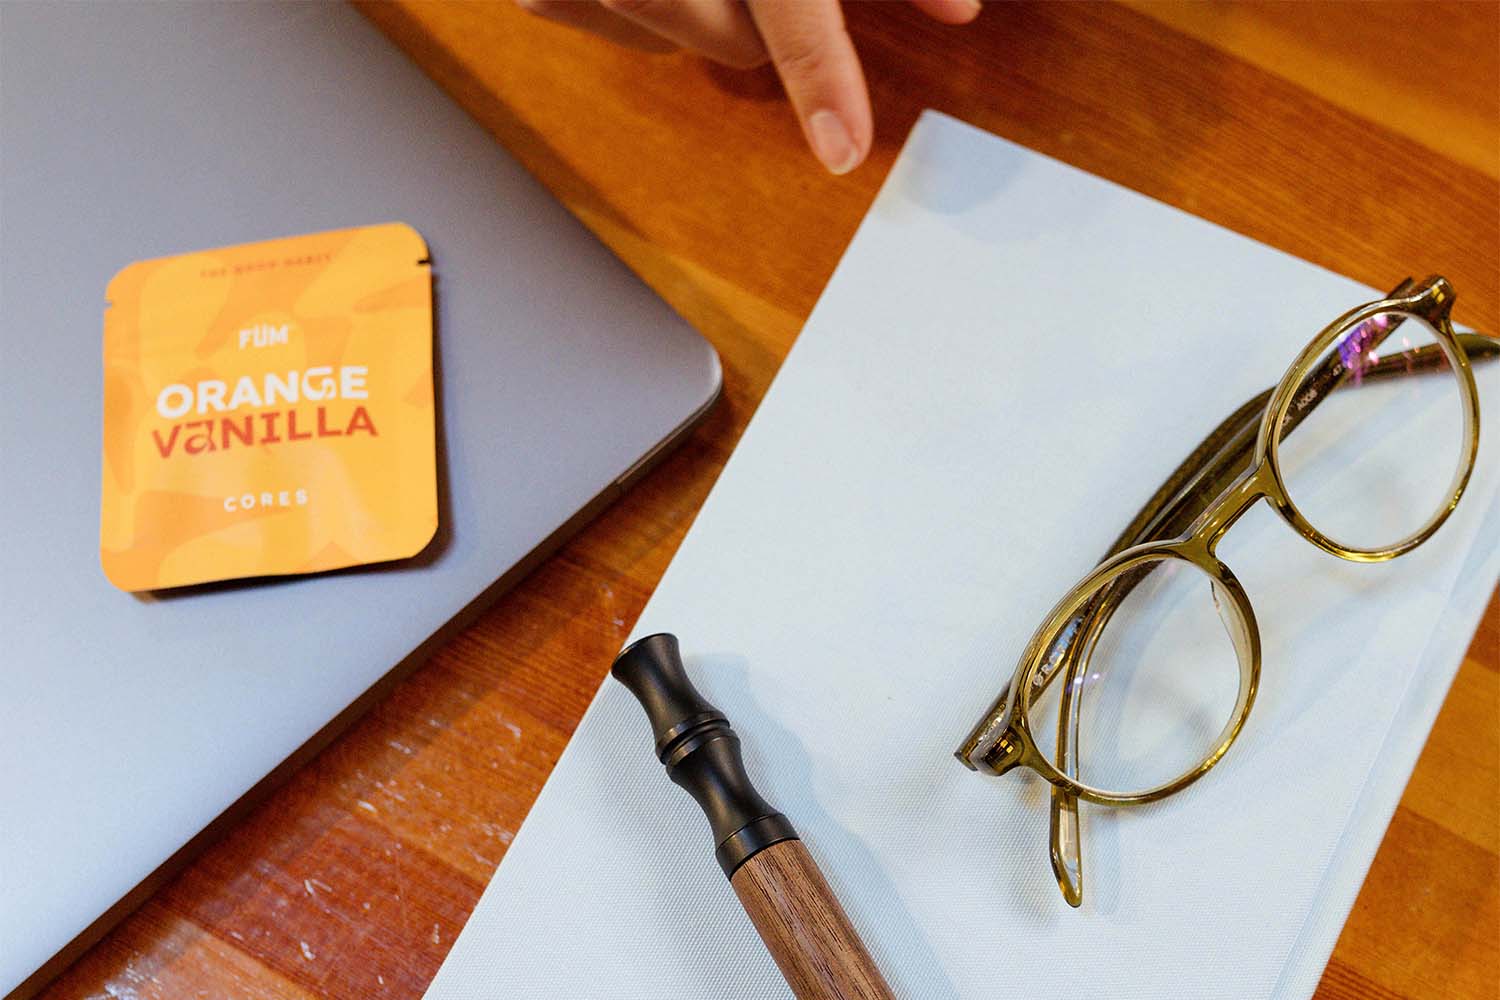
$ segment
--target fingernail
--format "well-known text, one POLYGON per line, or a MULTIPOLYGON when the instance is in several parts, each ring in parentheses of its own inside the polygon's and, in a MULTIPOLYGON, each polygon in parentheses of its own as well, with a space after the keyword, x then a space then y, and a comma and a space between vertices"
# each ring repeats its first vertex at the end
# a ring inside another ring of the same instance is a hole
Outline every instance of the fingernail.
POLYGON ((808 119, 808 129, 815 154, 830 172, 836 175, 842 175, 853 169, 860 161, 860 153, 849 132, 837 114, 825 109, 814 112, 808 119))

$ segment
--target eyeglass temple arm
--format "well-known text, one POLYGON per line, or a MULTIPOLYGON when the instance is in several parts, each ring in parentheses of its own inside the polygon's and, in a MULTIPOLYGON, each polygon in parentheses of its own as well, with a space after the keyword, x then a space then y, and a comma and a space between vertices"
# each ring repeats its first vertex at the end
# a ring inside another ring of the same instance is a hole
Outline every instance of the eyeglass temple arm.
MULTIPOLYGON (((1247 401, 1208 435, 1172 473, 1110 547, 1106 559, 1136 544, 1174 537, 1186 530, 1205 505, 1231 484, 1248 463, 1273 386, 1247 401)), ((1068 675, 1060 696, 1057 768, 1076 780, 1079 717, 1078 680, 1108 619, 1127 594, 1151 571, 1147 570, 1120 579, 1078 614, 1056 665, 1041 678, 1043 689, 1060 673, 1068 675)), ((1082 904, 1081 837, 1076 795, 1055 786, 1051 787, 1050 858, 1062 892, 1072 907, 1082 904)), ((1428 345, 1402 358, 1385 358, 1361 371, 1361 379, 1381 380, 1440 369, 1447 359, 1438 345, 1428 345)), ((1309 404, 1289 414, 1282 428, 1282 438, 1293 431, 1337 385, 1349 377, 1347 368, 1335 365, 1338 355, 1333 355, 1309 377, 1320 390, 1310 396, 1309 404)), ((1486 363, 1500 356, 1500 339, 1461 333, 1456 336, 1471 363, 1486 363)), ((1393 299, 1407 293, 1415 283, 1408 277, 1386 296, 1393 299)), ((1379 332, 1366 347, 1373 348, 1399 326, 1399 322, 1379 332)))

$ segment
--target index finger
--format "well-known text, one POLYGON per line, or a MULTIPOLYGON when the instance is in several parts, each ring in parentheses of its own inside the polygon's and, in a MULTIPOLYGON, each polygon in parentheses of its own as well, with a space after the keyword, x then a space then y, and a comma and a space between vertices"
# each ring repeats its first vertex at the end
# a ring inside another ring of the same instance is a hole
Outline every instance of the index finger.
POLYGON ((869 98, 865 80, 837 0, 749 0, 748 7, 815 154, 833 174, 845 174, 861 163, 870 149, 873 129, 869 98))

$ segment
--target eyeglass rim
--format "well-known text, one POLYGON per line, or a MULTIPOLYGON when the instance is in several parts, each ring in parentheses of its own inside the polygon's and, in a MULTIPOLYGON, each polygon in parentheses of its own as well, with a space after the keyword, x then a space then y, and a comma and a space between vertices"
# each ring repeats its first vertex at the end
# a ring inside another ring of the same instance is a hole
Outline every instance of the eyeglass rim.
POLYGON ((1433 275, 1409 294, 1384 298, 1352 309, 1325 327, 1299 354, 1275 388, 1263 411, 1251 468, 1217 496, 1182 537, 1167 541, 1155 541, 1128 548, 1103 562, 1069 590, 1033 635, 1008 686, 956 756, 969 767, 998 774, 1018 766, 1030 768, 1058 788, 1086 801, 1111 805, 1143 804, 1172 795, 1201 778, 1221 760, 1245 726, 1258 687, 1261 665, 1259 631, 1248 596, 1230 570, 1213 553, 1218 542, 1240 515, 1262 497, 1304 538, 1336 556, 1355 562, 1385 562, 1413 549, 1432 536, 1457 507, 1477 460, 1479 421, 1478 395, 1470 364, 1449 319, 1454 293, 1446 279, 1433 275), (1249 648, 1243 653, 1236 638, 1242 683, 1235 711, 1208 753, 1197 765, 1167 783, 1127 794, 1087 785, 1061 772, 1038 748, 1029 728, 1030 687, 1047 653, 1068 622, 1102 586, 1137 564, 1163 558, 1185 558, 1226 588, 1246 627, 1249 648), (1280 469, 1277 432, 1286 419, 1299 386, 1331 346, 1354 326, 1380 313, 1404 313, 1424 321, 1437 336, 1458 377, 1465 416, 1465 460, 1456 471, 1448 499, 1423 528, 1390 548, 1369 550, 1347 547, 1316 530, 1290 501, 1280 469), (987 760, 997 746, 1006 746, 1011 735, 1019 738, 998 769, 987 760))
POLYGON ((1410 295, 1383 299, 1355 308, 1333 322, 1310 341, 1280 380, 1263 414, 1256 443, 1254 466, 1267 468, 1270 481, 1266 497, 1273 508, 1300 535, 1324 551, 1350 561, 1366 563, 1383 562, 1405 554, 1429 539, 1453 513, 1466 489, 1477 460, 1480 422, 1478 394, 1471 365, 1450 320, 1454 293, 1448 280, 1436 276, 1427 279, 1410 295), (1464 423, 1463 459, 1456 467, 1445 499, 1421 528, 1390 546, 1375 548, 1349 547, 1319 530, 1296 506, 1287 488, 1280 460, 1280 428, 1286 420, 1300 385, 1330 348, 1355 327, 1379 314, 1405 314, 1426 324, 1450 362, 1459 387, 1464 423))
POLYGON ((1261 667, 1261 645, 1258 627, 1248 595, 1229 567, 1191 536, 1164 542, 1150 542, 1124 550, 1103 563, 1077 584, 1052 612, 1028 645, 1025 671, 1019 670, 1010 687, 1013 697, 1009 729, 1020 738, 1019 759, 1009 766, 1027 766, 1052 784, 1087 801, 1109 805, 1142 804, 1167 797, 1197 781, 1221 760, 1245 726, 1258 690, 1261 667), (1119 577, 1146 563, 1183 561, 1207 575, 1239 623, 1239 633, 1229 632, 1239 668, 1239 682, 1234 709, 1204 756, 1194 766, 1166 782, 1137 791, 1125 792, 1092 785, 1063 773, 1038 746, 1030 727, 1030 711, 1036 693, 1031 682, 1044 663, 1042 656, 1062 630, 1090 599, 1119 577))

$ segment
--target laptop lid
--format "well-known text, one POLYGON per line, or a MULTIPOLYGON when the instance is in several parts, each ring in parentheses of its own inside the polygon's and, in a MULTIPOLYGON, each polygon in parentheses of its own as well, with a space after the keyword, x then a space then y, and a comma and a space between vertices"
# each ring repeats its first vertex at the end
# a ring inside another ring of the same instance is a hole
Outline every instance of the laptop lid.
POLYGON ((33 989, 122 914, 186 844, 284 762, 308 756, 355 714, 346 710, 417 661, 432 638, 480 605, 619 490, 627 477, 708 408, 721 384, 715 353, 373 27, 343 5, 18 5, 0 5, 0 510, 5 536, 0 612, 0 995, 33 989), (132 260, 388 220, 409 223, 429 242, 435 279, 440 522, 437 538, 418 558, 388 566, 154 596, 123 594, 99 569, 102 320, 109 277, 132 260))

